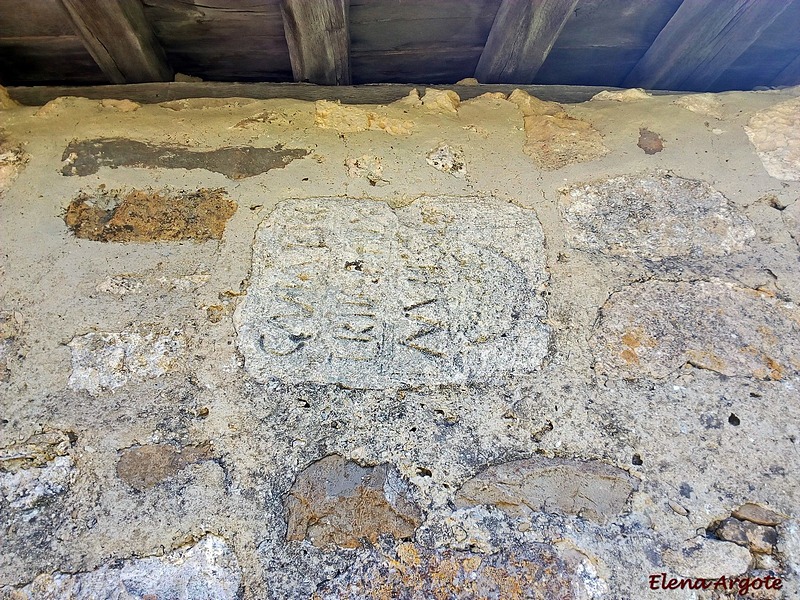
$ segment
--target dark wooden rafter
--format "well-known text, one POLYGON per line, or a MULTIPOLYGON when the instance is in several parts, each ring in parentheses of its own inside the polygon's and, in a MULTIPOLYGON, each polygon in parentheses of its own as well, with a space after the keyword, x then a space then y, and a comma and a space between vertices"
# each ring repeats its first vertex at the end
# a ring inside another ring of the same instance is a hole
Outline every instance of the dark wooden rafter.
POLYGON ((167 62, 165 54, 145 16, 141 0, 59 0, 87 49, 103 72, 112 83, 135 83, 173 80, 173 72, 167 62))
POLYGON ((761 35, 766 28, 777 19, 791 3, 759 0, 684 0, 674 15, 657 37, 652 45, 624 81, 623 85, 627 87, 642 87, 658 89, 711 89, 713 84, 761 35))
POLYGON ((800 55, 799 55, 780 72, 772 83, 775 86, 790 86, 797 85, 800 81, 800 55))
POLYGON ((579 0, 502 0, 474 75, 482 83, 528 83, 532 82, 548 55, 565 24, 572 14, 579 0))
POLYGON ((307 82, 326 85, 350 85, 352 80, 350 65, 349 0, 281 0, 285 34, 288 45, 294 80, 298 82, 307 82))

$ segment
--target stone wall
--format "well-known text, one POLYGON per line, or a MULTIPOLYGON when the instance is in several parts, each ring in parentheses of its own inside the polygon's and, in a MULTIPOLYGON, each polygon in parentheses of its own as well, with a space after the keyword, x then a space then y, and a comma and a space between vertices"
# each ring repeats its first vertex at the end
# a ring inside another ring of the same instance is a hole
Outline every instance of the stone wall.
POLYGON ((429 90, 383 107, 286 100, 196 99, 141 106, 130 101, 59 98, 40 108, 9 106, 0 112, 0 286, 0 517, 0 590, 12 599, 101 598, 570 598, 797 598, 800 581, 800 447, 800 101, 797 88, 780 91, 652 97, 642 92, 608 93, 582 104, 545 103, 520 91, 461 101, 454 92, 429 90), (661 589, 686 578, 715 580, 704 589, 661 589))

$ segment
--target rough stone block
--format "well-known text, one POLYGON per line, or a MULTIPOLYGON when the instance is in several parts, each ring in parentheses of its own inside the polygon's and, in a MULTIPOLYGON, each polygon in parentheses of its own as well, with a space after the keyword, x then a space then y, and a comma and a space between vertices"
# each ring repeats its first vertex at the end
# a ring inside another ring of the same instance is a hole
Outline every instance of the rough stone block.
POLYGON ((102 598, 136 599, 189 598, 196 600, 233 600, 240 597, 241 572, 235 555, 223 539, 213 535, 207 535, 191 547, 180 549, 160 557, 135 558, 103 564, 95 570, 73 574, 64 573, 42 574, 27 586, 15 592, 14 600, 62 600, 68 598, 72 600, 96 600, 102 598))
POLYGON ((767 172, 776 179, 787 181, 800 181, 800 98, 778 104, 753 116, 745 130, 767 172))
POLYGON ((493 466, 465 482, 456 495, 455 504, 461 507, 481 504, 494 505, 514 515, 522 515, 528 512, 559 512, 564 514, 584 516, 593 520, 603 522, 622 513, 629 497, 637 486, 637 482, 626 471, 598 461, 582 461, 540 457, 536 457, 493 466))
POLYGON ((591 341, 597 361, 596 371, 620 376, 629 379, 664 378, 686 364, 731 376, 740 376, 777 380, 797 374, 800 370, 800 312, 797 307, 756 291, 719 282, 671 282, 652 280, 631 285, 613 294, 602 308, 599 326, 591 341))
POLYGON ((746 217, 737 213, 728 200, 720 193, 703 182, 690 180, 664 173, 650 175, 622 176, 562 189, 560 201, 562 215, 567 225, 566 235, 568 243, 577 249, 599 252, 607 255, 656 260, 680 257, 695 258, 725 255, 745 249, 747 241, 755 236, 755 231, 746 217))
POLYGON ((337 455, 332 455, 315 462, 300 473, 287 498, 288 520, 287 541, 298 541, 307 539, 316 546, 323 547, 332 544, 347 548, 359 547, 363 538, 375 544, 380 536, 390 535, 397 539, 410 538, 422 521, 420 511, 409 498, 406 484, 389 465, 362 467, 337 455))
POLYGON ((255 237, 252 272, 248 291, 233 317, 238 331, 238 347, 244 356, 247 371, 258 380, 280 379, 289 382, 338 383, 353 388, 382 388, 408 384, 438 384, 468 382, 490 382, 507 374, 536 371, 548 352, 550 329, 542 324, 546 308, 536 289, 546 280, 542 230, 533 212, 511 205, 475 198, 424 198, 396 211, 381 202, 349 199, 316 199, 282 202, 260 227, 255 237))
POLYGON ((180 357, 187 344, 181 331, 143 330, 141 331, 107 332, 95 332, 73 338, 68 344, 72 352, 72 372, 69 379, 69 387, 75 390, 85 390, 94 395, 121 387, 130 381, 141 381, 161 376, 169 372, 177 370, 180 364, 180 357))
POLYGON ((378 600, 411 599, 459 599, 478 598, 510 600, 579 600, 604 597, 607 587, 588 561, 576 552, 563 553, 546 544, 515 545, 489 555, 446 549, 432 550, 413 543, 405 543, 385 554, 377 550, 361 555, 348 570, 325 585, 311 596, 314 600, 352 600, 369 598, 378 600))

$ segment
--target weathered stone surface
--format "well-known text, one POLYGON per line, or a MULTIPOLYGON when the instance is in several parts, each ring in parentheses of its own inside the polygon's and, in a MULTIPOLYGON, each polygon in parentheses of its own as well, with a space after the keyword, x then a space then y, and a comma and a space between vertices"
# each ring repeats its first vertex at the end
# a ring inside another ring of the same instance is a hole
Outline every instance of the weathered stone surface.
POLYGON ((348 157, 345 161, 345 165, 349 177, 353 177, 366 178, 372 186, 387 182, 382 178, 383 172, 383 167, 381 158, 373 156, 364 155, 357 158, 348 157))
POLYGON ((571 164, 593 160, 607 154, 608 150, 603 143, 601 135, 590 123, 564 115, 559 117, 546 115, 539 117, 524 117, 524 127, 527 138, 524 150, 540 168, 547 170, 559 169, 571 164))
POLYGON ((517 88, 509 95, 508 100, 516 105, 523 114, 526 142, 524 150, 543 169, 557 169, 570 164, 594 159, 603 155, 609 151, 603 144, 601 136, 590 124, 571 117, 566 113, 562 105, 554 102, 542 101, 517 88))
POLYGON ((137 110, 142 106, 138 103, 127 99, 118 100, 120 99, 104 99, 99 101, 102 108, 108 108, 122 112, 133 112, 137 110))
POLYGON ((767 172, 777 179, 787 181, 800 181, 800 97, 776 105, 753 116, 745 130, 767 172))
POLYGON ((648 129, 644 128, 640 128, 639 133, 640 133, 638 143, 637 141, 637 146, 643 150, 646 154, 650 155, 658 153, 662 151, 664 147, 663 140, 659 134, 648 129))
POLYGON ((14 108, 21 106, 17 102, 10 97, 6 89, 2 86, 0 86, 0 110, 6 110, 14 108))
POLYGON ((796 244, 800 247, 800 198, 782 211, 782 218, 791 236, 794 240, 796 244))
POLYGON ((137 490, 142 491, 152 487, 159 483, 172 477, 187 466, 211 458, 210 446, 190 446, 178 448, 168 444, 152 444, 154 445, 136 446, 122 450, 116 467, 117 475, 126 483, 137 490))
POLYGON ((671 550, 664 553, 665 564, 678 575, 691 578, 716 579, 723 576, 727 577, 741 575, 749 570, 751 562, 751 555, 748 549, 733 543, 705 538, 696 538, 689 541, 685 547, 677 551, 671 550))
POLYGON ((724 196, 703 182, 684 179, 664 172, 651 175, 615 177, 592 183, 562 188, 560 200, 562 216, 568 227, 566 233, 567 241, 577 249, 594 251, 615 256, 633 256, 645 259, 656 260, 677 257, 719 256, 742 250, 756 233, 747 218, 737 213, 724 196))
POLYGON ((101 599, 138 600, 182 599, 201 600, 234 600, 240 597, 241 572, 235 555, 222 538, 212 535, 207 535, 191 547, 176 550, 162 557, 134 558, 107 563, 92 571, 73 574, 62 573, 42 574, 31 583, 11 593, 12 600, 97 600, 101 599))
POLYGON ((460 102, 460 98, 457 93, 451 90, 439 90, 431 88, 427 88, 421 100, 422 107, 428 111, 433 112, 457 113, 460 102))
POLYGON ((252 104, 258 101, 252 98, 233 98, 185 98, 159 103, 160 107, 175 111, 194 110, 226 109, 231 110, 252 104))
POLYGON ((718 120, 723 118, 723 105, 720 99, 714 94, 705 93, 703 94, 693 94, 679 97, 674 102, 674 104, 692 112, 707 116, 710 116, 718 120))
POLYGON ((49 429, 46 429, 31 436, 25 440, 5 446, 0 449, 0 471, 14 472, 18 470, 44 466, 58 457, 66 455, 76 438, 75 433, 49 429))
POLYGON ((603 522, 623 512, 630 495, 637 487, 636 480, 623 470, 598 461, 584 461, 539 457, 534 457, 493 466, 465 482, 458 491, 455 501, 459 507, 482 504, 492 504, 514 515, 522 515, 529 511, 538 512, 558 512, 570 515, 577 515, 603 522))
POLYGON ((421 514, 418 507, 409 499, 407 485, 391 466, 362 467, 337 455, 331 455, 312 464, 300 473, 290 491, 286 504, 288 515, 287 541, 298 541, 306 539, 319 548, 332 544, 347 548, 357 548, 364 538, 375 544, 381 536, 390 535, 396 539, 410 538, 421 523, 421 514))
POLYGON ((12 367, 17 361, 19 357, 20 342, 19 339, 22 329, 22 317, 17 311, 0 311, 0 382, 5 382, 9 381, 11 375, 12 367))
POLYGON ((732 542, 748 548, 753 552, 764 553, 769 553, 773 552, 778 540, 777 533, 775 528, 744 521, 731 517, 721 522, 714 532, 719 539, 732 542))
POLYGON ((753 503, 746 503, 732 511, 732 516, 738 519, 751 522, 759 525, 770 526, 775 526, 780 524, 787 519, 778 513, 766 508, 753 503))
POLYGON ((536 289, 546 278, 542 231, 533 212, 487 199, 467 198, 423 198, 395 211, 381 202, 345 199, 312 199, 280 203, 256 233, 249 290, 234 315, 240 348, 249 374, 262 381, 276 378, 289 382, 338 383, 355 388, 381 388, 410 383, 449 383, 494 380, 512 372, 521 373, 536 371, 548 352, 549 329, 541 323, 546 308, 536 289))
POLYGON ((21 148, 6 140, 0 130, 0 191, 9 186, 14 180, 20 171, 24 168, 28 161, 29 157, 21 148))
POLYGON ((89 194, 83 193, 69 204, 64 217, 65 223, 78 238, 104 242, 141 242, 221 239, 227 222, 237 209, 236 203, 226 197, 223 190, 200 189, 195 192, 182 192, 143 190, 100 192, 89 194))
POLYGON ((122 386, 131 381, 141 381, 161 376, 180 367, 180 357, 186 345, 183 333, 177 330, 171 331, 142 327, 140 331, 106 332, 94 332, 73 338, 68 344, 72 352, 72 372, 69 379, 69 387, 75 390, 84 390, 94 395, 113 390, 122 386))
POLYGON ((84 176, 96 173, 102 167, 116 168, 121 167, 165 168, 174 169, 202 169, 223 174, 231 179, 240 179, 260 174, 276 168, 282 168, 294 160, 306 156, 309 152, 304 149, 285 149, 280 145, 268 148, 247 146, 227 147, 204 151, 199 151, 183 146, 153 144, 124 138, 101 138, 88 140, 74 141, 69 144, 62 155, 63 166, 60 172, 66 176, 84 176))
POLYGON ((0 471, 0 494, 10 509, 19 510, 29 510, 34 508, 44 499, 63 494, 67 491, 74 476, 74 464, 72 458, 68 456, 57 456, 40 467, 21 468, 8 472, 0 471))
POLYGON ((561 116, 566 114, 562 105, 555 102, 541 100, 520 89, 516 89, 508 96, 508 101, 516 105, 524 117, 549 115, 552 116, 561 116))
POLYGON ((606 154, 608 150, 603 143, 601 134, 589 123, 569 116, 559 103, 541 101, 521 90, 514 90, 507 100, 518 106, 523 115, 526 138, 524 150, 540 168, 547 170, 555 170, 571 164, 593 160, 606 154))
POLYGON ((378 600, 464 600, 478 598, 512 600, 586 600, 605 597, 607 586, 597 575, 593 567, 576 553, 565 554, 546 544, 509 547, 489 555, 445 549, 432 550, 412 543, 405 543, 384 554, 377 550, 359 556, 351 567, 312 595, 313 600, 373 599, 378 600))
POLYGON ((315 117, 314 122, 316 126, 325 129, 333 129, 341 133, 350 133, 370 130, 383 131, 391 135, 407 135, 411 133, 414 127, 414 122, 410 120, 390 117, 385 114, 385 110, 367 110, 358 106, 346 105, 326 100, 320 100, 315 103, 315 117))
POLYGON ((622 102, 635 102, 648 99, 652 97, 652 95, 641 88, 629 88, 631 89, 609 91, 611 90, 604 90, 595 95, 590 99, 593 101, 598 101, 600 100, 622 102))
POLYGON ((602 308, 599 325, 591 341, 597 361, 597 372, 618 375, 630 379, 651 378, 662 379, 686 364, 727 375, 777 380, 800 373, 800 313, 797 307, 756 291, 720 282, 670 282, 652 280, 633 284, 613 294, 602 308))
POLYGON ((426 162, 436 169, 460 178, 466 177, 466 166, 464 160, 463 152, 446 144, 442 144, 430 151, 426 157, 426 162))

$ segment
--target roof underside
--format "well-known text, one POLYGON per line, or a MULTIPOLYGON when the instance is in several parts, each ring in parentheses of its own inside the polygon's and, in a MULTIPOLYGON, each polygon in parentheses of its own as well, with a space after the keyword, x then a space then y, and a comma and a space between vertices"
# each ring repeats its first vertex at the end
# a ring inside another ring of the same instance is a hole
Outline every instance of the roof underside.
POLYGON ((309 82, 323 84, 400 83, 451 83, 473 76, 485 83, 585 85, 707 91, 800 84, 800 0, 101 0, 0 0, 0 82, 4 85, 89 85, 171 80, 176 72, 211 81, 309 82))

